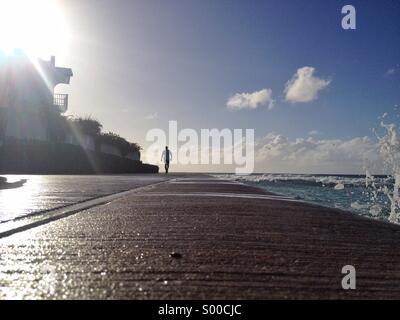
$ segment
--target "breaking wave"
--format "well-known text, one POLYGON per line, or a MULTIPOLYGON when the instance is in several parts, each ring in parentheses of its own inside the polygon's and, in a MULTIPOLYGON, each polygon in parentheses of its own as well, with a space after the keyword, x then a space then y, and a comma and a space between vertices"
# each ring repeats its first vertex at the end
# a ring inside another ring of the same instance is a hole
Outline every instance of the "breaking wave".
POLYGON ((365 175, 330 175, 310 174, 306 175, 296 174, 255 174, 248 176, 239 176, 228 174, 216 175, 224 179, 233 180, 261 187, 269 191, 285 195, 326 206, 347 210, 376 219, 380 219, 395 223, 400 224, 400 140, 398 126, 393 123, 385 123, 384 120, 387 116, 386 112, 381 118, 379 129, 374 131, 376 136, 379 149, 379 155, 383 161, 385 167, 380 169, 388 175, 373 176, 368 169, 364 167, 365 175), (381 130, 381 135, 377 132, 381 130))
POLYGON ((376 189, 381 189, 387 188, 389 190, 393 188, 394 180, 391 176, 377 176, 373 177, 373 184, 376 190, 367 185, 366 178, 364 175, 311 175, 289 174, 255 174, 248 176, 241 176, 230 174, 218 174, 218 178, 235 181, 257 186, 274 193, 292 196, 294 198, 326 206, 354 212, 361 215, 384 220, 388 220, 388 216, 390 211, 390 202, 385 194, 377 192, 376 189))

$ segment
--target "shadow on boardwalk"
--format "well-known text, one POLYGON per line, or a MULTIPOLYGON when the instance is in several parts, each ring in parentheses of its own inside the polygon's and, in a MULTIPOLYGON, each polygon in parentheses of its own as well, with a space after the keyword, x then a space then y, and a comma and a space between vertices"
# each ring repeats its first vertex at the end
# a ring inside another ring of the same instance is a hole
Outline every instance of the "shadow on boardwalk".
POLYGON ((18 181, 14 182, 11 183, 7 182, 7 179, 3 177, 0 177, 0 190, 6 189, 10 189, 19 188, 23 186, 27 181, 26 179, 22 179, 18 181))

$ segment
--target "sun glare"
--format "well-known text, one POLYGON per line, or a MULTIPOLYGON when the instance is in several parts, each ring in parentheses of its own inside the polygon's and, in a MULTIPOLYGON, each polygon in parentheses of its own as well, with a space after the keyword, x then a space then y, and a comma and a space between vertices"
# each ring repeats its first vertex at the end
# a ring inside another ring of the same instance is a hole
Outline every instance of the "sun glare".
POLYGON ((16 49, 21 49, 29 55, 33 56, 42 57, 52 55, 59 55, 63 53, 68 39, 68 33, 61 8, 56 0, 0 0, 0 50, 10 55, 16 49))

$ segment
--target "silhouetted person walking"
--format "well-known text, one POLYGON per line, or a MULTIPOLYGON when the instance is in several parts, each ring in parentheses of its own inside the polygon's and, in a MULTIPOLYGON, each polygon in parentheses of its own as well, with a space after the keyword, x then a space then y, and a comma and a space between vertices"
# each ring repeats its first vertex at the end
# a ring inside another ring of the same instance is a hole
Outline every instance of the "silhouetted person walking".
POLYGON ((166 146, 164 151, 163 152, 161 157, 161 161, 164 161, 165 165, 165 172, 167 175, 169 168, 169 164, 171 160, 172 162, 172 154, 170 150, 169 151, 168 146, 166 146))

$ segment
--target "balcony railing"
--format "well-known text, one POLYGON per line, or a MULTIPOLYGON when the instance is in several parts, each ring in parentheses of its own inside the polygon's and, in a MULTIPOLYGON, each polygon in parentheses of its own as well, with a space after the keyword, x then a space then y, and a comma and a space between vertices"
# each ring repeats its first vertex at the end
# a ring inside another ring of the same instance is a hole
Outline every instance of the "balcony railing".
POLYGON ((59 109, 61 113, 65 113, 67 111, 68 107, 68 94, 54 94, 54 100, 53 104, 59 109))

